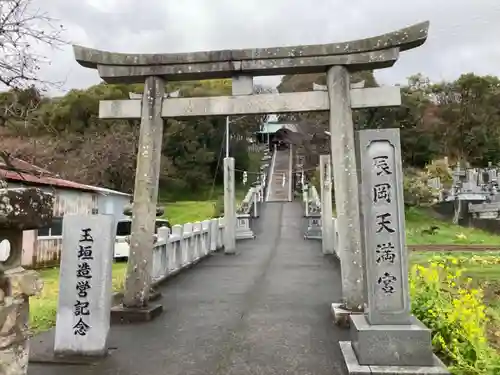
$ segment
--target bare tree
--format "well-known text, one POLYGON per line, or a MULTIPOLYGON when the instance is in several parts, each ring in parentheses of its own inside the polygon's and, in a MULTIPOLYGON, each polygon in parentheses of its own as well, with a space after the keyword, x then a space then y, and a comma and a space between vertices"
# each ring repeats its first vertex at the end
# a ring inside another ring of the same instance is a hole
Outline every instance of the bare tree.
MULTIPOLYGON (((0 125, 5 126, 9 120, 23 120, 26 128, 31 115, 38 107, 41 102, 39 91, 45 89, 48 84, 56 84, 56 82, 48 82, 39 77, 39 71, 42 64, 48 62, 47 58, 37 52, 37 49, 49 46, 55 48, 62 46, 66 42, 60 37, 63 30, 62 25, 56 25, 55 20, 34 6, 32 0, 0 0, 0 88, 11 89, 1 100, 0 125)), ((12 163, 11 154, 3 148, 0 152, 0 157, 6 169, 17 170, 12 163)))
POLYGON ((41 65, 48 62, 47 58, 37 52, 37 48, 49 46, 55 48, 62 46, 65 42, 61 36, 63 29, 62 25, 56 25, 56 20, 50 17, 44 12, 34 6, 32 0, 0 0, 0 83, 9 88, 23 89, 35 84, 42 86, 53 82, 46 82, 38 76, 41 65))

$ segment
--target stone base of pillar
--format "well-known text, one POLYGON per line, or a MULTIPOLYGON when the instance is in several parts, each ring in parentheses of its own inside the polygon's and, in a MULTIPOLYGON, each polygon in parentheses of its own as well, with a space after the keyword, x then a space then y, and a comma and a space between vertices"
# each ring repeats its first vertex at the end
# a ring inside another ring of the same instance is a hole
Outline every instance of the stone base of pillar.
POLYGON ((79 354, 74 352, 54 352, 55 334, 55 329, 53 329, 48 331, 38 334, 30 339, 29 363, 67 365, 83 365, 94 366, 108 357, 110 351, 106 348, 98 353, 79 354))
MULTIPOLYGON (((446 367, 439 358, 433 355, 433 366, 395 366, 373 365, 362 365, 360 364, 351 343, 353 342, 339 341, 340 346, 347 370, 347 374, 352 375, 387 375, 391 374, 410 375, 448 375, 450 374, 446 367)), ((381 348, 381 352, 383 352, 385 348, 381 348)))
POLYGON ((396 325, 392 324, 371 325, 365 315, 353 315, 350 317, 351 335, 352 341, 340 342, 342 352, 349 374, 401 374, 414 375, 429 374, 436 375, 440 374, 448 375, 449 371, 443 363, 433 354, 431 340, 431 330, 413 316, 409 323, 396 325))
POLYGON ((151 289, 149 296, 149 301, 156 301, 160 299, 161 299, 162 295, 163 294, 159 291, 154 289, 151 289))
MULTIPOLYGON (((40 364, 74 365, 78 365, 85 366, 83 365, 94 366, 108 357, 109 352, 107 351, 101 355, 80 355, 55 353, 54 350, 54 343, 52 339, 46 342, 37 342, 31 343, 31 347, 29 355, 29 363, 40 364)), ((32 341, 36 340, 35 337, 32 341)))
POLYGON ((334 323, 339 326, 341 327, 348 328, 350 327, 350 316, 353 315, 360 315, 364 313, 362 312, 354 312, 345 308, 342 303, 332 303, 331 308, 332 315, 334 323))
POLYGON ((236 232, 236 239, 239 240, 251 239, 255 239, 256 237, 252 231, 250 230, 246 231, 244 231, 236 232))
POLYGON ((163 311, 163 306, 160 304, 150 304, 145 307, 141 308, 130 308, 120 305, 112 307, 111 312, 111 324, 129 324, 143 322, 147 322, 152 320, 159 316, 163 311))

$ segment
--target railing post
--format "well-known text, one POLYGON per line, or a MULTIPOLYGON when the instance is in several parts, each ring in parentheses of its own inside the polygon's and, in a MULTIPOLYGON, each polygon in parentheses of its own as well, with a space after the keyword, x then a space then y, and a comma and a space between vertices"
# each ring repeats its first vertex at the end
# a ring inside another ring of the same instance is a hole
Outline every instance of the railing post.
POLYGON ((201 257, 202 237, 202 226, 201 222, 197 222, 193 224, 193 262, 197 262, 201 257))
POLYGON ((211 252, 218 250, 217 242, 218 238, 219 228, 219 224, 218 219, 211 219, 210 222, 210 248, 209 248, 211 252))
POLYGON ((211 221, 209 220, 205 220, 201 222, 202 226, 202 256, 207 256, 210 252, 210 241, 211 221))
POLYGON ((175 240, 177 243, 174 248, 175 266, 175 270, 178 271, 182 268, 184 259, 184 249, 183 242, 184 244, 183 235, 183 226, 181 225, 174 225, 172 228, 172 240, 175 240))
POLYGON ((158 240, 158 242, 162 241, 166 241, 169 239, 170 233, 170 229, 164 225, 157 230, 158 240))

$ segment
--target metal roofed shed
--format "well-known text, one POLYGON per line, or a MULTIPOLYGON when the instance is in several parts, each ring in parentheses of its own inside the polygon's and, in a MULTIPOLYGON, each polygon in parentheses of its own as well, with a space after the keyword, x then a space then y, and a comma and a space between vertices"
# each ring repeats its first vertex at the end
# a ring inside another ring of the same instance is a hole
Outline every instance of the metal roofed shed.
POLYGON ((298 125, 291 123, 281 123, 272 121, 274 122, 267 122, 263 124, 260 131, 256 132, 256 135, 258 143, 267 143, 270 150, 272 148, 272 144, 276 134, 280 129, 286 129, 293 132, 298 132, 298 125))
POLYGON ((28 267, 41 267, 58 265, 62 247, 62 221, 65 214, 110 214, 114 216, 116 221, 126 218, 123 212, 124 207, 130 203, 131 195, 126 193, 110 189, 78 183, 60 178, 55 174, 24 161, 16 158, 10 158, 10 166, 0 162, 0 177, 6 181, 9 188, 32 186, 54 195, 53 218, 49 226, 35 230, 26 230, 23 234, 23 250, 22 265, 28 267))

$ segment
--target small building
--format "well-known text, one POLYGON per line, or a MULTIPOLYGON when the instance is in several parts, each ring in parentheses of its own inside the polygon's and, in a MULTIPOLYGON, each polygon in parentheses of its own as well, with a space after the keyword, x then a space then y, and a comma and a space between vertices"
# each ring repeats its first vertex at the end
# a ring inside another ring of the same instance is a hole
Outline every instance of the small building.
POLYGON ((258 143, 266 143, 271 151, 273 143, 276 136, 276 133, 282 129, 285 129, 292 132, 297 132, 297 125, 292 123, 281 123, 277 121, 269 121, 262 124, 261 129, 256 134, 256 136, 258 143))
POLYGON ((0 162, 0 177, 7 181, 8 187, 21 187, 26 186, 37 187, 54 195, 54 207, 52 225, 36 230, 25 231, 23 237, 23 254, 22 263, 24 267, 37 268, 51 266, 59 264, 62 245, 62 220, 65 214, 98 214, 102 213, 114 215, 117 221, 124 218, 123 211, 125 206, 129 204, 131 200, 130 194, 99 187, 82 184, 62 179, 48 171, 18 159, 12 158, 12 167, 0 162))

